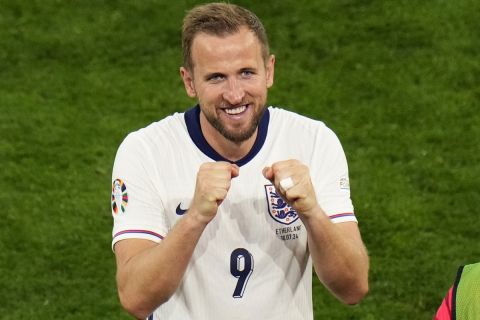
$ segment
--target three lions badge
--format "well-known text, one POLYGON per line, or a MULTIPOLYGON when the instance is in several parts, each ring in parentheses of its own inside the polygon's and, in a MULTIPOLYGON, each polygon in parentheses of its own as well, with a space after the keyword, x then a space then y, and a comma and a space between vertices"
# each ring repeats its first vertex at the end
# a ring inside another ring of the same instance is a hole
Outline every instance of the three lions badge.
POLYGON ((282 224, 288 225, 293 223, 299 218, 297 212, 277 193, 273 185, 264 185, 265 189, 269 212, 271 217, 276 221, 282 224))

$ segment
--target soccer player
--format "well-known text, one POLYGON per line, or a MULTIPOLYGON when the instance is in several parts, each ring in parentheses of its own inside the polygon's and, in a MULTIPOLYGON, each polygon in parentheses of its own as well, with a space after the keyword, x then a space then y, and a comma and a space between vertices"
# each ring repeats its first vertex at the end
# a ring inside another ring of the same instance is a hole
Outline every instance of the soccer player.
POLYGON ((213 3, 193 8, 185 17, 182 36, 184 61, 180 71, 187 94, 199 103, 183 113, 177 113, 127 136, 118 150, 113 169, 112 212, 114 218, 113 245, 117 263, 117 283, 121 303, 126 310, 137 318, 163 319, 313 319, 312 296, 312 265, 320 281, 341 301, 348 304, 357 304, 368 292, 368 257, 360 235, 350 196, 347 162, 341 145, 335 134, 321 122, 279 108, 266 106, 267 90, 273 85, 275 58, 269 52, 266 33, 260 20, 250 11, 232 4, 213 3))

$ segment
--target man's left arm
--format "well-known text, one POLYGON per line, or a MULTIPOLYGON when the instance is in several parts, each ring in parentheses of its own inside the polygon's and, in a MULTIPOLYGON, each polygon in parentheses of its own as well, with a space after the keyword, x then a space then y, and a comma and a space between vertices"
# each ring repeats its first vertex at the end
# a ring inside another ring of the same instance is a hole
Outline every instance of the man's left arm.
POLYGON ((296 160, 287 160, 275 163, 270 167, 266 167, 263 171, 263 175, 275 185, 276 189, 292 206, 297 212, 307 230, 308 236, 308 245, 316 273, 322 283, 341 301, 348 304, 356 304, 368 293, 368 277, 369 259, 356 222, 333 223, 319 205, 311 179, 308 167, 296 160))
POLYGON ((314 267, 317 275, 322 283, 339 299, 343 302, 349 304, 357 304, 368 293, 368 277, 369 261, 366 249, 364 245, 356 222, 350 222, 332 223, 329 218, 320 207, 315 210, 319 212, 301 218, 307 230, 308 236, 308 244, 314 267))

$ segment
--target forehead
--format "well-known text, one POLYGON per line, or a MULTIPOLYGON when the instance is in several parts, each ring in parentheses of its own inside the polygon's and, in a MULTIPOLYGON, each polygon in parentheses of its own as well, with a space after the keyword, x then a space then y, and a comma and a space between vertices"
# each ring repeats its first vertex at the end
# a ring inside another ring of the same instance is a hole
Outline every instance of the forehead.
POLYGON ((245 28, 241 28, 238 32, 221 36, 209 34, 202 32, 196 35, 192 44, 192 58, 195 69, 216 68, 229 66, 234 67, 243 64, 256 64, 263 63, 261 43, 253 32, 245 28))

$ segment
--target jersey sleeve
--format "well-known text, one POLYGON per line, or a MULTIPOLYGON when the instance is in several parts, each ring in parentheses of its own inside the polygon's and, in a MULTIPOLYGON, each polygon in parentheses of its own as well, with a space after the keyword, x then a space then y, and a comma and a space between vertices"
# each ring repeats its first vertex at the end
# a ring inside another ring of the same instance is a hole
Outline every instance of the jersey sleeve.
POLYGON ((126 137, 120 146, 117 152, 112 173, 112 187, 111 206, 113 219, 112 248, 114 248, 115 243, 121 240, 132 238, 145 239, 158 242, 166 235, 167 229, 165 221, 163 206, 158 188, 158 183, 154 183, 157 175, 155 171, 154 160, 147 146, 135 132, 126 137))
POLYGON ((352 221, 357 222, 354 212, 353 205, 350 196, 350 191, 348 167, 346 157, 340 142, 334 132, 322 124, 323 128, 318 133, 316 139, 316 144, 313 154, 311 173, 316 189, 318 200, 322 208, 334 223, 352 221))

